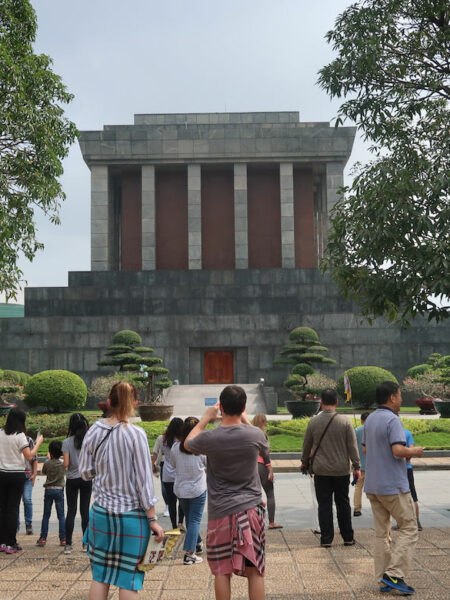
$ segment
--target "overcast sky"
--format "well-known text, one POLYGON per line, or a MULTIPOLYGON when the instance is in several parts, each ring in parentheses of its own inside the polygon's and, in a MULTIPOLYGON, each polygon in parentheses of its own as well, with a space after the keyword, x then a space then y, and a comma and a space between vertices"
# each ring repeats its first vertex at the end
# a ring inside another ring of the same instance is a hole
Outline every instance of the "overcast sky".
MULTIPOLYGON (((335 116, 337 107, 316 84, 317 71, 334 57, 323 36, 333 25, 335 19, 351 2, 347 0, 233 0, 132 0, 126 3, 120 0, 32 0, 38 19, 37 52, 51 55, 55 69, 75 97, 65 112, 80 130, 99 130, 106 124, 132 124, 134 113, 266 111, 299 110, 301 121, 329 121, 335 116)), ((29 286, 66 286, 68 271, 90 270, 90 173, 82 158, 78 144, 74 144, 64 164, 63 186, 67 196, 61 210, 61 226, 53 226, 37 214, 39 240, 46 246, 31 263, 24 260, 20 264, 29 286)), ((356 160, 366 160, 367 156, 362 143, 357 142, 346 172, 356 160)))

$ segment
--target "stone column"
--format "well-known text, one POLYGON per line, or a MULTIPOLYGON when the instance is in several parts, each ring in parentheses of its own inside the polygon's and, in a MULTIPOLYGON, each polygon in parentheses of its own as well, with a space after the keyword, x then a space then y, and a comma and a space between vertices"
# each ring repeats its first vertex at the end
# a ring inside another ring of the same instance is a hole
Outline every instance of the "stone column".
POLYGON ((247 196, 247 163, 236 163, 234 166, 234 212, 235 234, 235 269, 248 269, 248 219, 247 196))
POLYGON ((155 232, 155 167, 152 165, 143 165, 142 168, 142 270, 154 270, 156 265, 155 252, 156 243, 155 232))
POLYGON ((202 251, 201 228, 201 169, 200 165, 190 164, 188 166, 188 233, 189 269, 202 269, 202 251))
POLYGON ((110 215, 109 198, 109 187, 108 166, 91 166, 91 271, 106 271, 109 267, 109 256, 111 244, 109 226, 110 215))
POLYGON ((281 214, 281 220, 282 268, 291 268, 295 267, 295 244, 294 221, 294 194, 293 167, 293 163, 280 163, 280 192, 281 214))
POLYGON ((327 198, 327 205, 328 227, 329 229, 330 224, 329 220, 330 214, 338 198, 338 189, 343 186, 343 172, 344 164, 341 162, 335 161, 326 163, 326 186, 327 190, 326 194, 327 198))

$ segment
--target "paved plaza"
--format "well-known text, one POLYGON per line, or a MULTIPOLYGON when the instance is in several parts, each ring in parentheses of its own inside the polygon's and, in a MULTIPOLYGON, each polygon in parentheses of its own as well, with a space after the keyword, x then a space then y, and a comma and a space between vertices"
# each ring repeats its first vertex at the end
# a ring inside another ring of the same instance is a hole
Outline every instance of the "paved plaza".
MULTIPOLYGON (((374 534, 371 514, 368 502, 364 497, 362 517, 353 519, 357 544, 353 547, 344 547, 338 534, 331 549, 320 549, 318 537, 312 533, 311 491, 309 479, 297 473, 275 473, 277 509, 276 520, 284 525, 284 530, 270 531, 267 535, 267 561, 266 582, 267 600, 367 600, 390 597, 378 592, 373 577, 373 555, 374 534)), ((49 537, 46 548, 35 547, 43 505, 43 477, 39 477, 34 492, 34 536, 19 535, 19 543, 25 548, 23 553, 10 556, 0 553, 0 600, 83 600, 87 598, 91 575, 88 558, 81 550, 81 534, 74 535, 74 552, 66 557, 58 543, 56 516, 52 514, 49 537)), ((450 473, 446 471, 427 471, 416 471, 416 484, 420 498, 421 518, 424 529, 420 534, 412 571, 406 581, 416 588, 415 600, 450 600, 450 473)), ((206 562, 193 566, 184 566, 182 549, 179 543, 170 556, 146 576, 144 588, 139 597, 144 600, 214 600, 213 581, 206 562)), ((233 600, 247 600, 246 581, 240 578, 233 578, 233 600)), ((163 508, 162 504, 157 507, 163 527, 170 528, 169 520, 161 515, 163 508)), ((109 597, 116 600, 119 594, 114 587, 109 597)), ((157 495, 160 495, 159 480, 156 480, 157 495)), ((80 531, 80 522, 76 521, 76 531, 80 531)))

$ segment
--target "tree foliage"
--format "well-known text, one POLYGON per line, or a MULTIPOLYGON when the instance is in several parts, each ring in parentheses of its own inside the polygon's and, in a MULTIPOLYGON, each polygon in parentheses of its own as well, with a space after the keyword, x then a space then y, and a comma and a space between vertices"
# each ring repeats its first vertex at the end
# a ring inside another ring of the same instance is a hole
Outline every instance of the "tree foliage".
POLYGON ((53 223, 58 223, 59 201, 65 198, 59 178, 63 171, 61 162, 77 135, 76 126, 64 117, 63 105, 73 100, 58 75, 51 71, 52 60, 47 56, 34 54, 33 49, 37 27, 36 16, 29 0, 2 0, 0 4, 0 291, 5 292, 7 298, 15 297, 17 287, 21 284, 22 273, 16 263, 21 252, 30 261, 43 246, 36 238, 34 210, 40 208, 53 223))
POLYGON ((332 98, 345 98, 338 112, 336 126, 347 120, 355 122, 366 140, 370 141, 374 158, 366 165, 357 165, 352 185, 344 189, 334 209, 326 256, 322 264, 324 271, 328 268, 344 295, 357 299, 366 317, 385 315, 390 321, 406 322, 419 313, 437 321, 449 316, 450 276, 450 112, 450 6, 447 0, 365 0, 354 3, 337 18, 334 29, 327 34, 327 39, 337 53, 337 58, 320 70, 319 83, 332 98))

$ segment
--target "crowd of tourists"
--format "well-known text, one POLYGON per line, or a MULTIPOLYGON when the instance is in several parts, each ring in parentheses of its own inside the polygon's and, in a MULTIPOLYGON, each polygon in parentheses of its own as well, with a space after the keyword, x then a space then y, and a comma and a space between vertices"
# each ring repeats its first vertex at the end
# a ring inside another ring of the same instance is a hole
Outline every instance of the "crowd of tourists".
MULTIPOLYGON (((83 533, 82 549, 89 555, 92 572, 89 600, 106 600, 111 585, 118 586, 120 600, 134 599, 144 582, 144 572, 138 569, 151 535, 161 542, 165 533, 158 520, 153 476, 160 475, 162 493, 171 526, 184 532, 183 565, 201 564, 205 545, 209 568, 214 576, 216 600, 231 599, 231 578, 233 574, 247 577, 250 600, 264 600, 266 505, 268 514, 268 529, 281 529, 275 518, 274 476, 270 457, 266 415, 258 414, 251 424, 246 413, 246 393, 240 386, 231 385, 224 388, 216 405, 207 407, 202 417, 173 418, 163 435, 158 436, 151 455, 145 430, 130 423, 137 401, 137 390, 128 382, 119 382, 112 387, 107 401, 108 414, 90 427, 84 416, 78 412, 71 416, 67 438, 62 442, 52 441, 41 473, 45 476, 43 517, 37 545, 43 547, 47 541, 49 517, 54 502, 59 524, 59 540, 65 554, 70 554, 78 499, 83 533), (208 516, 206 545, 199 532, 206 500, 208 516), (66 492, 67 514, 64 509, 64 487, 66 492)), ((423 448, 415 447, 410 432, 405 431, 399 418, 401 394, 397 384, 386 382, 377 387, 376 397, 378 408, 372 413, 362 415, 362 425, 355 431, 347 417, 337 414, 338 395, 334 390, 323 390, 321 398, 321 412, 310 420, 304 437, 301 471, 312 478, 318 520, 315 530, 320 536, 320 547, 329 548, 334 540, 333 499, 339 528, 345 546, 355 545, 349 494, 350 478, 355 486, 353 517, 361 516, 363 486, 371 505, 375 531, 375 576, 381 590, 413 595, 414 589, 406 584, 405 575, 421 529, 411 459, 422 455, 423 448), (396 520, 397 536, 391 537, 391 518, 396 520)), ((37 471, 37 452, 44 438, 39 434, 35 442, 26 435, 26 413, 13 407, 0 434, 0 552, 15 554, 21 551, 16 535, 20 526, 19 505, 23 497, 26 534, 32 535, 32 491, 37 471)))

